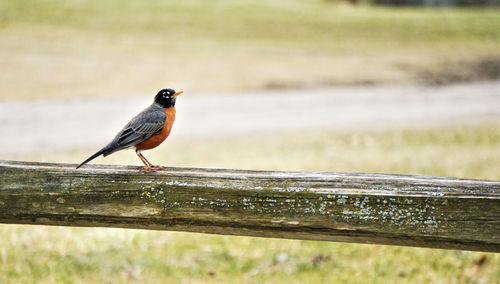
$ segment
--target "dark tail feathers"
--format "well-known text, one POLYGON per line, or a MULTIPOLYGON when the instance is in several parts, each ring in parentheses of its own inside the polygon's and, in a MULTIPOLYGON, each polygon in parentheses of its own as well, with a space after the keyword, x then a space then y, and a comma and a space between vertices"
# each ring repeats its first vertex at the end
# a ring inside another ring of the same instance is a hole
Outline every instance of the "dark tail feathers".
POLYGON ((90 161, 94 159, 102 154, 107 155, 109 151, 109 148, 105 147, 99 151, 91 156, 75 168, 77 169, 84 165, 90 161))

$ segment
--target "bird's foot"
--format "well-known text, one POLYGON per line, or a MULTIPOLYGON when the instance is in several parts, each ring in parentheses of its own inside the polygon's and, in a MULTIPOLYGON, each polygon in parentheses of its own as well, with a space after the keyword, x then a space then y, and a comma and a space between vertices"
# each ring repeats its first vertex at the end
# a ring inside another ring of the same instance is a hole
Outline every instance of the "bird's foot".
POLYGON ((151 172, 155 172, 159 170, 156 168, 147 167, 147 168, 142 169, 141 172, 144 173, 151 172))
POLYGON ((141 170, 141 172, 145 173, 148 172, 154 172, 164 169, 160 166, 156 165, 150 165, 152 166, 148 166, 141 170))

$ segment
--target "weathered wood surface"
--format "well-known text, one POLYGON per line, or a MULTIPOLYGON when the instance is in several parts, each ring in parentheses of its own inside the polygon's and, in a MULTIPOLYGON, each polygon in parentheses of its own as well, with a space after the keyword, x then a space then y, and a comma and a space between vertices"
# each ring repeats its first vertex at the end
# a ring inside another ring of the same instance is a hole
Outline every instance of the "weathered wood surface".
POLYGON ((140 167, 99 166, 92 165, 76 170, 74 165, 0 161, 0 223, 133 228, 182 231, 251 236, 381 244, 500 252, 500 182, 424 176, 370 174, 279 172, 210 169, 170 168, 154 173, 139 173, 140 167))

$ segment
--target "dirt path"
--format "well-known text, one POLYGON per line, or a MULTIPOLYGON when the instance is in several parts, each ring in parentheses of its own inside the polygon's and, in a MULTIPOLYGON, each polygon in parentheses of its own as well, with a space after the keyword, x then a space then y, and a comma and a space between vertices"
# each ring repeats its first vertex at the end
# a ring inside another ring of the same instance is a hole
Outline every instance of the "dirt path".
MULTIPOLYGON (((177 104, 178 115, 172 134, 178 137, 218 137, 222 135, 252 135, 256 133, 282 131, 357 129, 384 129, 398 127, 416 127, 487 121, 496 121, 500 123, 500 81, 484 82, 433 87, 413 86, 367 86, 295 91, 275 91, 247 92, 235 94, 191 94, 187 92, 180 97, 177 104)), ((0 153, 31 152, 46 149, 62 149, 98 147, 107 143, 126 122, 136 113, 148 105, 152 99, 150 95, 144 95, 113 99, 77 99, 69 101, 41 101, 25 103, 13 102, 0 104, 0 138, 0 153)))

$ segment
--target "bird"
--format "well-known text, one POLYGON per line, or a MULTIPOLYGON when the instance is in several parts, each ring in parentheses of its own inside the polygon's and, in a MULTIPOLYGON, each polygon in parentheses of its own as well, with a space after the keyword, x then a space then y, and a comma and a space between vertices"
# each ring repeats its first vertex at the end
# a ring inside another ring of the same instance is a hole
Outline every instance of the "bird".
POLYGON ((161 170, 161 167, 150 163, 141 152, 145 150, 150 150, 160 145, 170 134, 175 118, 176 112, 175 108, 176 98, 184 91, 177 91, 167 88, 159 91, 155 97, 152 104, 134 117, 131 121, 126 124, 114 138, 114 139, 100 150, 88 158, 76 167, 77 169, 101 155, 105 157, 118 151, 134 147, 136 153, 146 167, 141 171, 145 172, 161 170))

